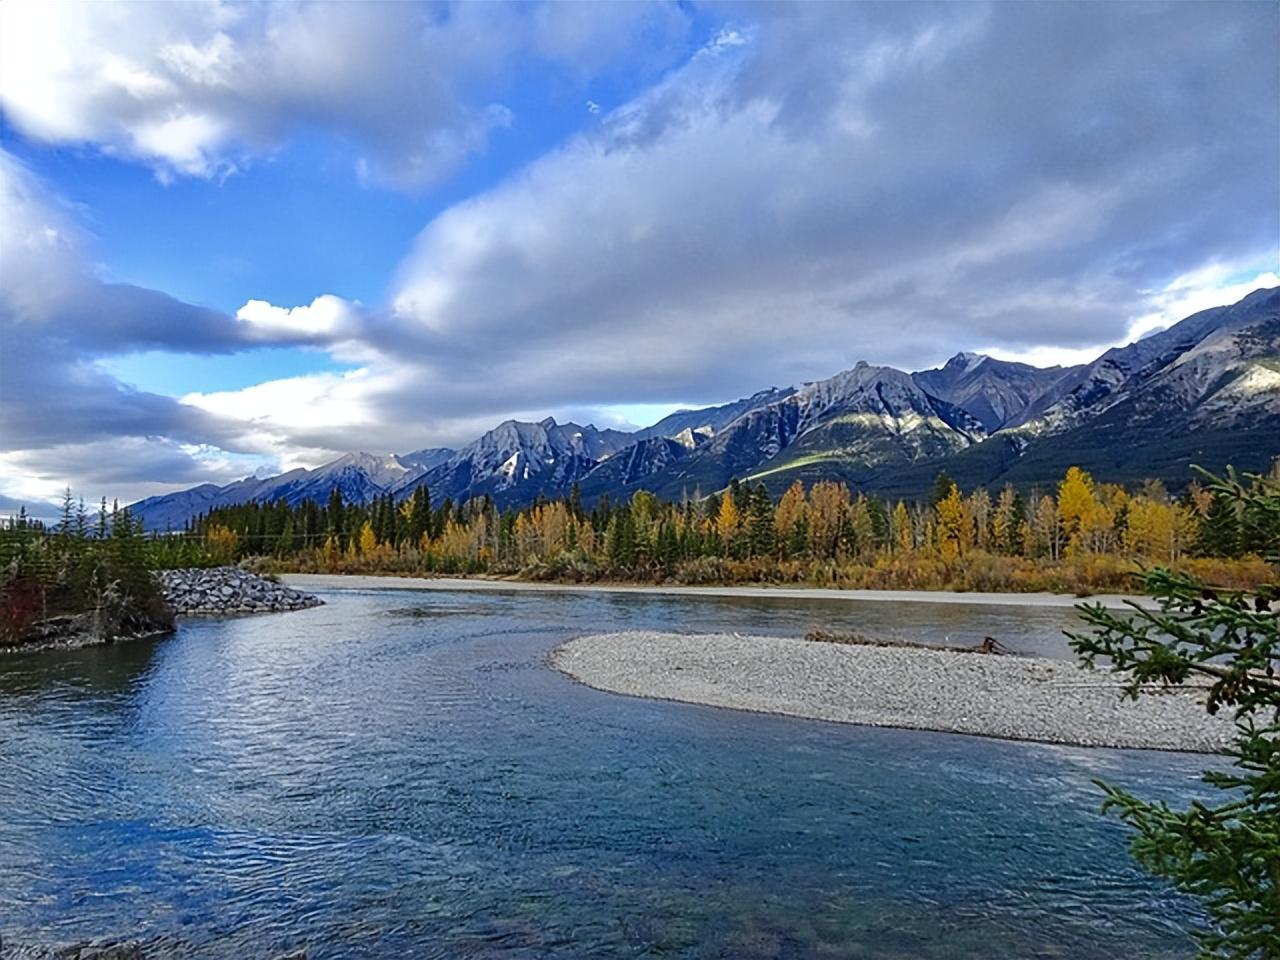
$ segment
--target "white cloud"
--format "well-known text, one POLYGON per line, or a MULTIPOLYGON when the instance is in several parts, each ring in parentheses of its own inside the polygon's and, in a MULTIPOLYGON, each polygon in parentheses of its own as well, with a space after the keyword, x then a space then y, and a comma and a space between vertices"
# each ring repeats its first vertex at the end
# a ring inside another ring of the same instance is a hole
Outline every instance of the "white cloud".
POLYGON ((485 147, 492 132, 511 123, 510 109, 490 97, 513 84, 511 65, 520 57, 538 58, 582 79, 626 65, 667 63, 688 28, 688 16, 671 4, 546 4, 530 10, 498 3, 437 6, 415 3, 344 4, 291 2, 246 4, 207 0, 185 3, 12 2, 0 3, 0 103, 14 126, 30 137, 52 143, 83 143, 151 165, 163 181, 176 176, 219 177, 279 148, 297 131, 320 128, 351 140, 360 147, 359 169, 366 177, 406 187, 419 187, 444 178, 485 147))
MULTIPOLYGON (((1129 319, 1122 335, 1111 341, 1074 349, 1048 345, 1021 350, 1010 350, 997 345, 981 350, 997 358, 1040 366, 1068 366, 1090 362, 1107 349, 1126 345, 1170 326, 1200 311, 1237 302, 1255 290, 1280 286, 1280 273, 1274 270, 1242 270, 1242 264, 1231 265, 1213 262, 1179 276, 1159 290, 1146 294, 1147 311, 1129 319)), ((1276 251, 1270 262, 1280 262, 1280 251, 1276 251)))
MULTIPOLYGON (((258 302, 247 305, 240 320, 142 288, 101 282, 93 273, 88 238, 41 182, 9 154, 0 149, 0 494, 35 500, 46 499, 71 484, 91 497, 103 493, 128 499, 213 478, 235 479, 230 474, 275 453, 271 437, 255 437, 253 411, 246 408, 229 414, 128 387, 102 368, 100 358, 142 350, 226 354, 260 345, 321 345, 358 355, 364 348, 345 345, 360 323, 359 305, 323 295, 307 306, 286 310, 258 302)), ((330 410, 324 411, 335 425, 345 423, 330 410)))
POLYGON ((357 336, 359 324, 358 305, 326 293, 314 299, 310 305, 287 308, 276 306, 262 300, 250 300, 236 312, 237 319, 248 326, 250 338, 276 342, 296 338, 300 340, 321 343, 331 342, 357 336))
MULTIPOLYGON (((753 20, 724 33, 646 92, 497 186, 447 209, 424 228, 381 306, 368 307, 328 295, 291 307, 251 298, 233 319, 145 291, 101 285, 85 268, 74 225, 37 202, 23 177, 0 177, 0 194, 20 215, 0 222, 6 322, 45 323, 50 334, 28 376, 67 385, 38 427, 21 397, 0 397, 26 449, 53 448, 78 431, 92 438, 166 436, 185 449, 214 447, 292 465, 313 465, 345 449, 386 451, 465 441, 507 416, 625 411, 646 404, 713 402, 832 373, 861 359, 921 368, 964 348, 1041 362, 1073 362, 1207 305, 1273 282, 1280 207, 1274 174, 1276 37, 1263 7, 1032 6, 808 5, 744 8, 753 20), (325 348, 360 369, 275 381, 240 390, 158 399, 85 372, 85 358, 143 348, 223 353, 272 342, 325 348), (74 335, 77 354, 56 349, 74 335)), ((417 7, 378 5, 366 23, 352 5, 163 7, 137 22, 134 6, 92 11, 96 45, 78 23, 57 25, 56 44, 41 42, 32 93, 0 80, 6 107, 22 129, 56 142, 86 141, 155 163, 162 171, 213 175, 280 142, 292 117, 351 132, 366 149, 369 175, 418 180, 482 147, 489 96, 459 99, 456 77, 483 75, 520 43, 547 56, 576 57, 600 27, 578 4, 542 8, 519 30, 487 5, 464 5, 441 21, 387 21, 417 7), (402 75, 366 72, 408 43, 433 43, 442 60, 393 99, 402 75), (180 117, 207 117, 222 126, 179 128, 139 146, 135 132, 180 117), (532 28, 560 7, 581 22, 532 28), (406 121, 386 104, 422 97, 406 121)))

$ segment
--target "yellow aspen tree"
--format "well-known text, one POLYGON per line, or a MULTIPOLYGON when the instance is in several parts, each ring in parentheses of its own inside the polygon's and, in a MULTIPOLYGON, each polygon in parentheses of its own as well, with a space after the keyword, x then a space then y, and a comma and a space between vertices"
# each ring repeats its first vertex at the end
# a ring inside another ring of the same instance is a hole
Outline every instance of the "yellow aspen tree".
POLYGON ((721 501, 720 509, 715 521, 715 529, 726 551, 737 535, 741 526, 741 515, 731 494, 726 492, 721 501))
POLYGON ((1063 527, 1064 534, 1069 541, 1078 533, 1082 523, 1096 507, 1092 477, 1078 467, 1072 465, 1067 471, 1058 488, 1058 515, 1063 527))
POLYGON ((366 520, 363 524, 360 531, 358 541, 358 552, 367 557, 372 557, 377 551, 378 541, 370 521, 366 520))
POLYGON ((1068 545, 1069 552, 1073 555, 1084 553, 1106 553, 1112 541, 1114 529, 1114 515, 1107 505, 1096 500, 1091 507, 1079 519, 1078 529, 1068 545))
POLYGON ((531 522, 527 513, 522 512, 517 515, 514 526, 513 536, 517 557, 517 562, 523 566, 533 555, 536 549, 536 526, 531 522))
POLYGON ((892 513, 892 525, 895 544, 899 552, 908 553, 915 548, 914 525, 910 513, 903 501, 899 499, 892 513))
POLYGON ((977 548, 985 550, 990 546, 992 505, 991 498, 985 488, 979 487, 971 493, 965 506, 972 521, 974 537, 974 544, 977 548))
POLYGON ((936 529, 937 546, 943 558, 950 560, 962 555, 971 547, 973 541, 972 524, 963 498, 957 486, 953 483, 947 496, 937 503, 935 510, 937 518, 936 529))
POLYGON ((1105 535, 1112 521, 1111 513, 1098 502, 1092 477, 1080 468, 1071 466, 1058 487, 1058 513, 1067 546, 1067 555, 1073 555, 1095 549, 1097 540, 1105 535))
POLYGON ((849 504, 849 491, 844 484, 831 481, 819 481, 810 489, 808 514, 811 551, 816 558, 833 558, 836 554, 841 524, 849 504))
POLYGON ((238 548, 239 538, 237 533, 226 526, 221 524, 215 524, 207 529, 205 536, 205 544, 210 553, 222 563, 229 563, 233 561, 238 548))
POLYGON ((1124 547, 1128 553, 1147 560, 1160 561, 1170 561, 1173 548, 1173 513, 1168 506, 1144 496, 1133 498, 1129 505, 1127 524, 1124 537, 1124 547))
POLYGON ((804 488, 800 480, 796 480, 789 487, 778 502, 774 515, 775 532, 780 543, 785 543, 792 533, 796 525, 805 516, 807 505, 804 488))
POLYGON ((991 537, 992 545, 997 552, 1008 552, 1016 547, 1015 540, 1021 537, 1017 528, 1019 522, 1016 513, 1017 495, 1012 485, 1006 485, 1001 491, 997 499, 991 519, 991 537))
POLYGON ((1058 506, 1050 495, 1045 495, 1038 502, 1030 523, 1032 552, 1046 555, 1052 560, 1059 560, 1061 539, 1058 506))

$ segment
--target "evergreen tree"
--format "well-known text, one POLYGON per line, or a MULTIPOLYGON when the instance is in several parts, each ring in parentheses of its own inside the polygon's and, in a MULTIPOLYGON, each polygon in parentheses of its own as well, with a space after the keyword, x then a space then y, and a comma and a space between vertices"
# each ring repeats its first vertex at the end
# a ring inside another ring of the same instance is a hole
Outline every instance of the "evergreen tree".
POLYGON ((345 521, 343 497, 340 489, 335 486, 330 490, 325 515, 327 534, 334 537, 338 540, 338 546, 341 547, 345 521))
POLYGON ((1240 555, 1242 535, 1240 520, 1235 504, 1226 496, 1213 496, 1201 526, 1197 546, 1198 551, 1203 555, 1221 557, 1235 557, 1240 555))
POLYGON ((428 532, 431 522, 430 497, 428 487, 419 484, 415 489, 409 501, 410 507, 406 527, 406 537, 409 543, 416 546, 420 544, 423 534, 428 532))
POLYGON ((950 495, 952 488, 957 486, 944 469, 937 474, 934 482, 930 496, 929 503, 929 507, 935 507, 950 495))
POLYGON ((746 523, 747 554, 752 557, 767 557, 773 555, 775 548, 774 511, 772 502, 765 487, 761 483, 751 492, 746 523))
POLYGON ((655 557, 661 569, 669 574, 679 559, 679 544, 675 524, 669 516, 660 523, 655 551, 655 557))

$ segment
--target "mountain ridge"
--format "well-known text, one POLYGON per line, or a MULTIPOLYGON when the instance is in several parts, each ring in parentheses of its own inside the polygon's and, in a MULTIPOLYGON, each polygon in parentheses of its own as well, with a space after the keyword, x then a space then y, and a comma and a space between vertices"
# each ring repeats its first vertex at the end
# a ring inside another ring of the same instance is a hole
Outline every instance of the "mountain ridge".
POLYGON ((576 484, 585 502, 646 489, 670 498, 714 492, 734 478, 762 482, 775 493, 795 480, 840 479, 887 493, 920 492, 941 468, 969 484, 1045 482, 1073 456, 1104 476, 1134 473, 1133 454, 1143 450, 1155 476, 1184 483, 1175 473, 1197 456, 1209 465, 1263 468, 1280 450, 1280 288, 1256 290, 1237 303, 1203 310, 1147 338, 1107 350, 1091 363, 1046 369, 962 351, 941 367, 911 372, 861 362, 828 378, 785 388, 772 387, 729 403, 674 412, 648 428, 627 432, 574 423, 505 421, 462 448, 428 448, 397 456, 352 452, 312 470, 298 469, 271 478, 249 477, 221 487, 207 484, 138 502, 132 509, 151 530, 178 526, 209 509, 254 500, 324 500, 335 487, 348 500, 360 502, 389 493, 401 499, 423 484, 436 502, 490 495, 500 507, 525 505, 537 498, 566 496, 576 484))

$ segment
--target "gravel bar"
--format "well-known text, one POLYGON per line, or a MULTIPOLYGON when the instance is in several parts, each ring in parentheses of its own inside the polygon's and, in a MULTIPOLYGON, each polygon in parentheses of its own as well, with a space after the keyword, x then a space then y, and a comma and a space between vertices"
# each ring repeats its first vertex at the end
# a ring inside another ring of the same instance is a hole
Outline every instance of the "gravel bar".
POLYGON ((688 635, 637 631, 586 636, 570 641, 551 652, 552 665, 590 687, 621 694, 846 723, 939 731, 1082 746, 1218 752, 1230 743, 1235 728, 1229 716, 1206 714, 1203 686, 1145 692, 1137 701, 1121 698, 1121 676, 1059 660, 887 647, 873 647, 732 634, 688 635))
POLYGON ((1100 604, 1111 609, 1126 609, 1133 603, 1156 606, 1150 598, 1110 594, 1081 597, 1067 594, 967 592, 915 590, 881 590, 805 587, 736 585, 720 586, 696 586, 669 584, 601 583, 580 584, 471 577, 434 577, 426 578, 390 575, 332 574, 295 574, 280 574, 280 581, 304 590, 401 590, 467 592, 553 592, 587 594, 596 593, 654 595, 676 597, 736 598, 870 602, 909 602, 949 604, 1071 608, 1083 602, 1100 604))

